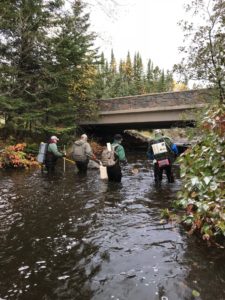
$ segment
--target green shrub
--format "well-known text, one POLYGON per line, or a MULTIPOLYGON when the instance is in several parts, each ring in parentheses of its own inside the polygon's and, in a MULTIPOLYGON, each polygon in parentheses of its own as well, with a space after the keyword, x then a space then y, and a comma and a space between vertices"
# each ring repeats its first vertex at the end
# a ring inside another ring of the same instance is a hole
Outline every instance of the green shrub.
POLYGON ((198 137, 198 141, 192 148, 187 150, 179 159, 181 166, 181 177, 183 181, 182 189, 178 194, 178 199, 175 205, 184 209, 182 221, 189 227, 191 233, 196 232, 200 233, 203 239, 210 241, 215 241, 222 237, 225 238, 225 104, 220 107, 216 106, 210 108, 206 113, 200 125, 200 134, 198 137))

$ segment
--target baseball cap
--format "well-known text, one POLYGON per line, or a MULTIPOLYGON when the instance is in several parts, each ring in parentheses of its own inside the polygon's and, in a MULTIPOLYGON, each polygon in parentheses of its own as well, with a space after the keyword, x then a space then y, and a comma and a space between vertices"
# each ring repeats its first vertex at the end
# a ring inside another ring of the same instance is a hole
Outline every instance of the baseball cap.
POLYGON ((81 137, 83 139, 87 139, 89 137, 85 134, 82 134, 81 137))
POLYGON ((115 134, 114 139, 117 140, 122 140, 122 135, 118 134, 115 134))
POLYGON ((60 141, 58 140, 60 139, 55 136, 50 136, 52 137, 49 139, 54 140, 60 141))
POLYGON ((158 134, 162 134, 162 130, 161 129, 157 129, 153 131, 155 132, 153 133, 158 134))

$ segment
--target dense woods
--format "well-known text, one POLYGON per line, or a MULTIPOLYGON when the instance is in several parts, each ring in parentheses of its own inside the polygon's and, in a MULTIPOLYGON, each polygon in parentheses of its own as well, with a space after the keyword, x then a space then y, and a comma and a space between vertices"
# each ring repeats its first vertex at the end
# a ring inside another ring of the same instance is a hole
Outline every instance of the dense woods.
POLYGON ((36 0, 30 1, 23 0, 19 1, 4 1, 1 5, 1 19, 0 23, 1 35, 0 60, 1 64, 0 81, 0 98, 1 114, 5 122, 5 134, 35 133, 73 131, 76 119, 94 114, 95 110, 90 101, 91 97, 89 90, 94 78, 95 71, 96 51, 93 46, 94 34, 89 31, 89 16, 85 11, 84 4, 80 1, 74 1, 69 8, 64 6, 64 1, 57 0, 51 1, 36 0))
POLYGON ((109 61, 105 58, 103 53, 99 54, 94 46, 95 34, 90 31, 89 16, 84 1, 65 1, 21 0, 19 1, 3 1, 1 8, 0 32, 1 36, 0 57, 1 66, 0 75, 0 109, 1 118, 5 125, 1 132, 6 137, 10 135, 20 137, 29 136, 33 134, 46 134, 52 133, 63 134, 73 134, 75 126, 80 119, 87 118, 95 118, 97 110, 93 99, 157 92, 169 91, 173 90, 173 79, 172 72, 161 70, 150 61, 144 66, 140 53, 136 53, 132 59, 128 51, 127 59, 117 62, 113 52, 109 61))
POLYGON ((133 59, 130 55, 129 51, 128 51, 126 59, 117 62, 113 50, 111 52, 111 58, 109 62, 105 57, 102 52, 100 59, 100 63, 97 69, 97 76, 94 88, 95 92, 96 98, 111 98, 120 96, 137 95, 148 93, 160 92, 173 91, 175 87, 175 81, 174 83, 172 72, 168 71, 161 70, 158 66, 154 66, 153 62, 149 59, 146 66, 143 62, 142 58, 140 53, 135 53, 133 59))

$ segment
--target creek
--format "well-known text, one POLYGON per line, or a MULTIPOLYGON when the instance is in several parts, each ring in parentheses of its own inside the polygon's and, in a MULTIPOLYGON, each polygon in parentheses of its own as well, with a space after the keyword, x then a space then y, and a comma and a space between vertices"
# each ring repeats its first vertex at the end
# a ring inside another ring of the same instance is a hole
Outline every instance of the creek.
POLYGON ((56 174, 50 177, 38 170, 32 171, 1 171, 0 190, 0 299, 39 300, 109 300, 188 300, 192 299, 211 300, 225 300, 225 256, 224 249, 208 248, 205 243, 193 236, 189 237, 180 224, 168 223, 161 219, 161 209, 169 207, 181 185, 178 167, 175 165, 176 180, 174 184, 169 184, 164 180, 161 187, 155 188, 153 180, 153 173, 146 160, 144 153, 133 154, 129 152, 128 157, 129 164, 123 168, 122 184, 104 182, 99 177, 98 170, 88 170, 88 175, 82 177, 75 173, 73 164, 67 163, 65 175, 62 169, 62 161, 58 161, 56 174), (139 169, 136 174, 131 173, 132 168, 139 169))

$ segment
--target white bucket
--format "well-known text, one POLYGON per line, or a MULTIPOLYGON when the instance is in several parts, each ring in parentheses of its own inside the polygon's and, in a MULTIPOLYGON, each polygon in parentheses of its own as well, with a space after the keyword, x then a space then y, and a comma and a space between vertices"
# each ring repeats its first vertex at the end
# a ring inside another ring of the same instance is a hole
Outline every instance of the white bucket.
POLYGON ((108 151, 112 151, 112 147, 110 143, 106 143, 108 151))
POLYGON ((107 171, 106 167, 105 167, 101 165, 99 166, 100 174, 100 178, 103 179, 108 179, 107 171))

